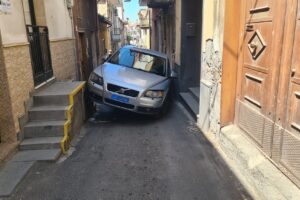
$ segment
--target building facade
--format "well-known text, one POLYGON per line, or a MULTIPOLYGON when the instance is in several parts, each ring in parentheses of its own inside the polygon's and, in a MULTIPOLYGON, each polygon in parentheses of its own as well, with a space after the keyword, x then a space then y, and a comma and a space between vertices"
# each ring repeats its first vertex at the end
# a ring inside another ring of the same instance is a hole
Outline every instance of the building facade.
POLYGON ((110 28, 112 25, 112 23, 105 17, 101 15, 98 15, 99 33, 99 43, 100 59, 102 59, 106 57, 109 53, 110 48, 111 50, 110 41, 110 28))
POLYGON ((96 0, 74 0, 73 11, 73 17, 74 29, 76 41, 77 66, 78 70, 78 78, 81 80, 88 80, 88 78, 93 69, 98 66, 100 54, 99 53, 98 23, 97 2, 96 0))
POLYGON ((128 22, 128 25, 126 27, 127 42, 132 45, 139 46, 141 42, 141 33, 139 24, 136 22, 128 22))
POLYGON ((140 36, 141 40, 140 47, 148 49, 150 49, 151 39, 151 20, 150 15, 151 17, 151 9, 141 9, 138 14, 139 18, 140 36))
POLYGON ((126 37, 125 33, 126 23, 127 23, 124 17, 124 14, 123 1, 119 0, 102 0, 98 1, 98 14, 99 14, 105 17, 111 22, 112 22, 112 26, 110 29, 110 43, 111 49, 108 49, 110 53, 114 52, 121 47, 126 44, 126 37))
POLYGON ((29 101, 30 95, 39 87, 55 78, 58 80, 72 80, 76 79, 76 71, 75 42, 72 24, 72 15, 71 6, 62 0, 21 0, 11 0, 6 10, 1 10, 0 19, 1 42, 0 43, 0 78, 1 82, 0 87, 0 150, 3 159, 10 150, 15 148, 18 142, 18 135, 22 129, 20 127, 26 114, 26 108, 25 104, 29 101))
POLYGON ((202 69, 200 99, 200 111, 198 123, 203 131, 213 133, 217 135, 225 134, 223 130, 232 129, 236 126, 239 134, 248 137, 256 147, 267 157, 292 181, 299 187, 300 183, 300 173, 299 157, 300 153, 299 122, 299 98, 298 93, 299 89, 298 76, 299 69, 298 53, 300 2, 294 1, 246 1, 219 0, 213 2, 205 0, 203 10, 208 11, 203 15, 202 60, 202 69), (203 122, 205 118, 209 119, 207 123, 203 122))
POLYGON ((201 44, 202 14, 201 16, 202 1, 192 0, 180 1, 182 0, 166 0, 162 1, 152 0, 140 0, 140 5, 147 6, 152 9, 151 20, 151 48, 158 51, 166 53, 171 61, 173 69, 177 70, 179 77, 178 82, 179 90, 183 92, 188 91, 190 87, 200 87, 200 64, 201 60, 200 55, 201 44))
POLYGON ((173 68, 179 72, 179 90, 185 92, 181 96, 191 110, 195 110, 194 115, 201 130, 206 133, 214 135, 219 139, 221 131, 235 126, 240 134, 250 139, 254 145, 267 157, 291 180, 299 187, 300 183, 300 168, 299 161, 300 151, 299 84, 300 68, 298 56, 300 1, 283 1, 213 0, 195 1, 191 0, 140 0, 140 4, 152 8, 151 48, 168 54, 173 64, 173 68), (187 89, 198 98, 197 102, 191 97, 187 98, 187 89))

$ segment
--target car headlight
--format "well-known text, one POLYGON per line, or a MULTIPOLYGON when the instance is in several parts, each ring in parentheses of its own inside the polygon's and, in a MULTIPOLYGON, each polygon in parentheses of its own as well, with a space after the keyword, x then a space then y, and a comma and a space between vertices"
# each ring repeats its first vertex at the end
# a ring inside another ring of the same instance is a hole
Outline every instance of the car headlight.
POLYGON ((91 81, 99 85, 103 85, 103 78, 96 74, 97 73, 92 72, 89 78, 90 80, 91 81))
POLYGON ((158 91, 160 90, 155 91, 150 90, 146 92, 144 96, 146 97, 153 98, 163 98, 164 94, 164 91, 158 91))

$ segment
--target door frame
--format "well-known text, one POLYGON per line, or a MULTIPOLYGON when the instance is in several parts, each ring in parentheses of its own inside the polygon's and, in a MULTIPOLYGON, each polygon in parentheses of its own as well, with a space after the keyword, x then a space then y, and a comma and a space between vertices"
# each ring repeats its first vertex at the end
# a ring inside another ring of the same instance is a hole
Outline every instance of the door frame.
POLYGON ((225 0, 224 27, 224 32, 223 53, 222 64, 223 62, 222 71, 222 75, 221 79, 222 84, 221 91, 221 111, 220 119, 221 127, 232 124, 234 123, 235 115, 235 106, 237 85, 238 65, 238 57, 240 52, 239 41, 235 38, 239 38, 241 30, 241 22, 240 18, 242 17, 241 1, 231 0, 225 0))

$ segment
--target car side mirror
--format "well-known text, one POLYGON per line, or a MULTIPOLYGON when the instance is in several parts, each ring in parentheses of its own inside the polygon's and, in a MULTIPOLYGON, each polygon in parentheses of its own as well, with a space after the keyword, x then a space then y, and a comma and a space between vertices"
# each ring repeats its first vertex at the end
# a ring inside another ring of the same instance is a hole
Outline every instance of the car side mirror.
POLYGON ((170 76, 170 77, 175 79, 179 77, 178 76, 177 72, 176 72, 173 70, 172 69, 170 76))

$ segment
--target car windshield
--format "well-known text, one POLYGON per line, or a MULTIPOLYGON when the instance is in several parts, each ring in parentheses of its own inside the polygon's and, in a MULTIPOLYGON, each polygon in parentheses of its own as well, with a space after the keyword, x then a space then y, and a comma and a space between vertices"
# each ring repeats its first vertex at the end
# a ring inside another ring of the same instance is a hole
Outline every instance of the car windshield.
POLYGON ((163 58, 147 54, 137 51, 132 50, 128 48, 121 48, 118 52, 111 57, 112 58, 107 61, 110 63, 116 64, 131 68, 155 74, 162 76, 165 76, 166 70, 166 60, 163 58))

